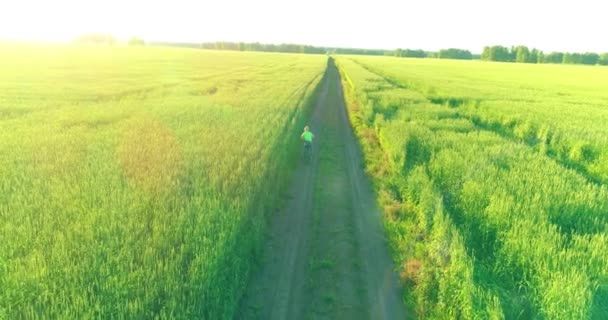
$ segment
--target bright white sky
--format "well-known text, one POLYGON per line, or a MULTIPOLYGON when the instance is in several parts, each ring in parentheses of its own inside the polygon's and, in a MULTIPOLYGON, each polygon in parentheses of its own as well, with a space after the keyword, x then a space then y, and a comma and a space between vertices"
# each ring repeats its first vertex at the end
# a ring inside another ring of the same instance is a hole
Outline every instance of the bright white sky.
POLYGON ((184 41, 193 42, 220 40, 271 43, 294 43, 324 46, 392 49, 403 48, 434 50, 451 47, 464 48, 479 54, 484 45, 500 44, 508 46, 521 44, 547 51, 579 51, 608 52, 608 41, 606 41, 608 2, 600 0, 557 0, 551 1, 529 0, 371 0, 365 1, 345 0, 88 0, 0 0, 0 39, 68 41, 80 34, 88 32, 105 32, 120 38, 136 36, 149 40, 184 41))

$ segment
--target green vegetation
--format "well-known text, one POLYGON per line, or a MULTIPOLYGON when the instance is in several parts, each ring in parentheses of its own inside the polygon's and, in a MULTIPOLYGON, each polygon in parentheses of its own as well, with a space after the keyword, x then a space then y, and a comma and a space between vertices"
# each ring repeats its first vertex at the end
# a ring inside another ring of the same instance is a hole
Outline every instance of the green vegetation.
MULTIPOLYGON (((260 248, 268 215, 275 211, 299 151, 299 136, 326 68, 326 56, 224 52, 171 48, 0 45, 0 254, 0 318, 232 318, 260 248)), ((336 60, 342 79, 350 117, 363 147, 368 171, 374 178, 385 215, 385 226, 403 283, 408 287, 404 299, 421 318, 462 319, 608 319, 608 131, 604 128, 608 120, 608 69, 597 67, 509 64, 382 57, 339 56, 336 60)), ((320 134, 329 138, 321 150, 319 170, 334 189, 316 184, 313 233, 325 227, 353 229, 339 219, 349 206, 334 195, 352 196, 331 172, 345 176, 338 147, 337 114, 325 109, 321 121, 328 124, 320 134), (332 214, 320 216, 321 203, 332 214)), ((312 288, 337 277, 335 268, 358 270, 356 265, 342 265, 360 242, 344 239, 342 247, 323 247, 333 233, 311 244, 318 278, 310 279, 312 288)), ((518 46, 513 61, 532 62, 542 59, 585 59, 574 55, 547 55, 518 46)), ((331 305, 336 286, 314 305, 331 305)), ((330 82, 329 104, 337 104, 336 83, 330 82)), ((461 50, 442 50, 437 56, 468 54, 461 50)), ((422 51, 405 51, 398 55, 422 55, 422 51)), ((494 51, 495 56, 514 52, 494 51)), ((597 55, 597 64, 607 59, 597 55)))
POLYGON ((330 53, 333 54, 347 54, 370 55, 383 55, 392 53, 386 50, 378 49, 341 48, 331 47, 319 47, 307 45, 293 44, 267 44, 259 43, 231 42, 219 41, 217 42, 191 43, 181 43, 153 42, 152 45, 174 46, 206 49, 211 50, 242 51, 276 52, 291 53, 322 54, 330 53))
POLYGON ((608 317, 608 134, 604 125, 608 122, 607 98, 608 69, 569 66, 527 65, 370 57, 337 57, 352 121, 365 151, 368 171, 375 177, 380 201, 385 210, 385 225, 403 281, 409 288, 406 300, 421 318, 454 319, 604 319, 608 317))
POLYGON ((443 49, 438 52, 438 58, 441 59, 454 59, 465 60, 469 60, 473 59, 473 57, 470 51, 461 49, 451 48, 449 49, 443 49))
POLYGON ((426 51, 418 49, 417 50, 407 49, 396 49, 394 53, 395 57, 402 57, 421 58, 425 58, 429 55, 426 51))
POLYGON ((590 52, 583 53, 553 52, 546 54, 539 50, 534 48, 530 50, 528 47, 520 45, 515 47, 509 48, 502 46, 488 46, 484 47, 481 57, 482 60, 507 62, 530 63, 578 64, 591 65, 604 65, 608 64, 608 53, 599 54, 590 52))
POLYGON ((306 45, 292 44, 271 44, 217 41, 219 42, 193 43, 151 43, 157 44, 214 50, 245 51, 279 52, 292 53, 322 54, 328 53, 334 55, 360 55, 383 56, 409 57, 424 58, 455 59, 467 60, 476 59, 480 59, 479 55, 473 55, 470 51, 456 48, 443 49, 437 52, 433 52, 421 50, 401 49, 392 50, 376 49, 352 48, 318 47, 306 45))
POLYGON ((167 48, 12 46, 0 47, 0 252, 0 319, 47 318, 85 319, 92 318, 144 319, 159 318, 187 318, 220 319, 231 318, 247 283, 253 252, 260 246, 267 215, 273 212, 299 151, 299 134, 326 66, 325 56, 217 52, 167 48))

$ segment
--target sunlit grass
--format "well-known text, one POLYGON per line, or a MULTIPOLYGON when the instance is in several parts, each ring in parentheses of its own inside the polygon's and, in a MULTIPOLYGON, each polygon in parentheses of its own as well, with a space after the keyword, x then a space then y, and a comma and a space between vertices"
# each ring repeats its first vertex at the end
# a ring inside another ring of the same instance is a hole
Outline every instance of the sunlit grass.
POLYGON ((3 46, 0 50, 0 289, 0 318, 203 318, 212 319, 231 318, 248 278, 253 252, 262 236, 267 215, 271 214, 281 189, 289 178, 289 171, 298 144, 297 133, 304 124, 310 100, 325 69, 325 56, 209 52, 200 50, 160 48, 83 48, 52 46, 3 46))
POLYGON ((368 167, 379 187, 379 199, 385 208, 387 229, 396 261, 403 269, 403 280, 410 289, 405 298, 422 318, 506 319, 605 319, 608 315, 608 244, 606 240, 608 228, 608 132, 604 129, 608 119, 607 99, 608 69, 599 67, 537 66, 491 63, 357 57, 339 57, 337 61, 341 71, 351 115, 366 152, 368 167))

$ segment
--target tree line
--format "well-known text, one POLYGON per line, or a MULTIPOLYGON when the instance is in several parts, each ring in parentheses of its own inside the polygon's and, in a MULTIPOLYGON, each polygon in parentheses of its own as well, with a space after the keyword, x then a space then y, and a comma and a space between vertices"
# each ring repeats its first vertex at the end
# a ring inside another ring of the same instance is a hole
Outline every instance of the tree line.
POLYGON ((555 52, 546 53, 535 48, 530 49, 522 45, 509 48, 504 46, 488 46, 484 47, 481 57, 482 60, 491 61, 526 63, 544 63, 565 64, 608 65, 608 53, 599 54, 590 52, 583 53, 555 52))
POLYGON ((467 59, 469 60, 480 57, 473 55, 470 51, 455 48, 443 49, 437 52, 433 52, 421 50, 401 49, 392 50, 376 49, 349 48, 329 47, 319 47, 307 45, 289 44, 267 44, 259 43, 231 42, 217 41, 219 42, 189 43, 176 43, 156 42, 150 44, 157 45, 162 45, 179 46, 212 50, 251 51, 315 54, 341 54, 364 55, 387 56, 424 58, 456 59, 467 59))
POLYGON ((195 48, 211 50, 245 51, 277 52, 286 53, 320 54, 348 54, 371 55, 385 55, 385 50, 366 49, 346 48, 323 47, 295 44, 267 44, 255 42, 254 43, 240 42, 232 42, 218 41, 216 42, 190 43, 162 42, 151 42, 150 45, 173 46, 195 48))
MULTIPOLYGON (((437 52, 426 51, 422 50, 402 49, 391 50, 377 49, 351 48, 329 47, 320 47, 308 45, 292 44, 267 44, 255 42, 251 43, 243 42, 229 42, 223 41, 196 43, 186 42, 151 42, 147 43, 142 39, 136 37, 132 37, 125 43, 131 46, 141 46, 145 45, 168 46, 195 48, 214 50, 247 51, 277 52, 286 53, 321 54, 338 54, 361 55, 390 56, 420 58, 459 59, 463 59, 470 60, 479 58, 479 56, 473 55, 470 51, 456 48, 443 49, 437 52)), ((88 33, 90 34, 84 34, 74 39, 74 43, 85 44, 108 45, 116 45, 119 41, 109 34, 88 33)))
POLYGON ((318 47, 305 45, 289 44, 271 44, 232 42, 206 42, 194 46, 205 49, 220 50, 257 51, 296 53, 307 53, 318 54, 322 53, 335 54, 374 55, 378 55, 404 57, 427 58, 454 59, 466 59, 471 60, 477 57, 467 50, 453 48, 443 49, 437 52, 433 52, 421 50, 403 49, 390 50, 378 49, 344 48, 334 47, 318 47))
MULTIPOLYGON (((600 54, 589 52, 584 53, 554 52, 546 53, 535 48, 530 49, 524 45, 508 47, 498 45, 484 47, 481 55, 473 54, 468 50, 454 48, 442 49, 436 52, 417 49, 398 49, 394 50, 324 47, 294 44, 272 44, 216 41, 218 42, 190 43, 162 42, 151 42, 150 45, 175 46, 215 50, 251 51, 315 54, 340 54, 390 56, 401 57, 420 58, 457 59, 466 60, 479 59, 489 61, 525 63, 581 64, 588 65, 608 65, 608 52, 600 54)), ((99 34, 91 33, 80 36, 73 41, 82 44, 98 44, 113 45, 119 42, 109 34, 99 34)), ((129 46, 141 46, 146 44, 143 39, 133 37, 126 42, 129 46)))
POLYGON ((451 48, 447 49, 442 49, 437 52, 427 51, 422 50, 418 49, 417 50, 407 49, 397 49, 390 54, 398 57, 421 58, 428 58, 451 59, 470 60, 475 59, 480 57, 473 54, 468 50, 461 49, 455 48, 451 48))
POLYGON ((261 43, 229 42, 217 41, 219 42, 205 42, 196 46, 203 49, 218 50, 249 51, 278 52, 287 53, 321 54, 344 54, 367 55, 385 55, 386 50, 376 49, 343 48, 331 47, 320 47, 307 45, 291 44, 265 44, 261 43))
POLYGON ((321 54, 327 53, 325 49, 308 45, 288 44, 269 44, 255 43, 233 42, 208 42, 199 44, 199 47, 203 49, 220 50, 245 51, 256 51, 275 52, 298 53, 321 54))

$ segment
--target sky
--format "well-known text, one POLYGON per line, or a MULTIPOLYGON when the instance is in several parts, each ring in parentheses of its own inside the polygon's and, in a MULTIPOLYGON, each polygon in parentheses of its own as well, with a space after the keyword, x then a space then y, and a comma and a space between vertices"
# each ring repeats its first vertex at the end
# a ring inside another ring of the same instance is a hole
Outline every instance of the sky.
POLYGON ((594 52, 608 52, 608 43, 605 36, 608 26, 605 14, 608 4, 603 4, 601 0, 553 1, 515 0, 506 1, 484 0, 437 0, 433 1, 415 0, 375 0, 371 1, 319 0, 146 0, 1 0, 0 5, 0 39, 13 40, 69 41, 80 34, 92 32, 109 33, 121 39, 137 36, 148 41, 202 42, 209 41, 233 41, 275 43, 291 43, 338 47, 387 49, 406 48, 434 51, 444 48, 463 48, 479 54, 485 45, 524 45, 545 51, 594 52))

